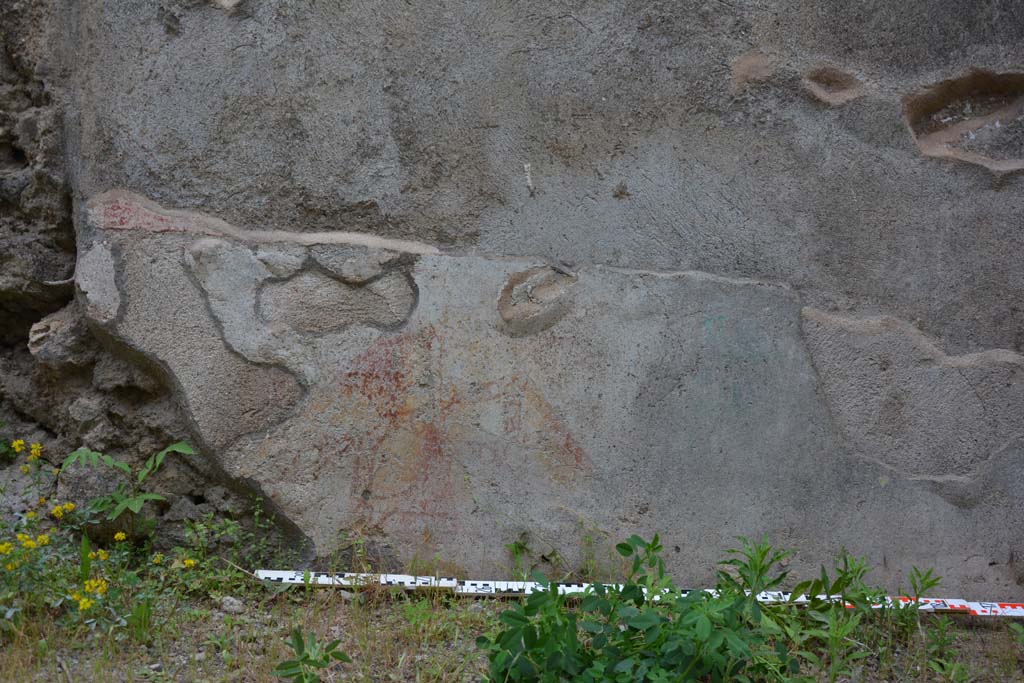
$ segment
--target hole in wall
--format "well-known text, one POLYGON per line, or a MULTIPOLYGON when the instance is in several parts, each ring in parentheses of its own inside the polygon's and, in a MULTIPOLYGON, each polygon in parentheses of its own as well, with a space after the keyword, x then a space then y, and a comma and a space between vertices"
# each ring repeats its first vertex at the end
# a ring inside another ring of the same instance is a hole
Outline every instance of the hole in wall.
POLYGON ((0 170, 10 170, 21 169, 28 166, 28 162, 27 157, 24 151, 9 141, 0 140, 0 170))
POLYGON ((974 70, 963 76, 934 84, 903 98, 904 117, 919 149, 925 156, 957 160, 979 165, 999 173, 1014 172, 1024 169, 1024 73, 996 73, 984 70, 974 70))
POLYGON ((822 65, 811 69, 804 76, 803 81, 806 88, 816 99, 831 106, 840 106, 860 96, 863 92, 861 82, 851 74, 832 66, 822 65))

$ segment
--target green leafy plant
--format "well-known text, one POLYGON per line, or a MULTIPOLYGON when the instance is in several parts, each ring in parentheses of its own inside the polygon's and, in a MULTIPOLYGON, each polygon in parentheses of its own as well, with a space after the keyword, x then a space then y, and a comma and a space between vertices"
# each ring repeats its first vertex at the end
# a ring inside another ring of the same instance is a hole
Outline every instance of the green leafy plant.
POLYGON ((476 644, 489 652, 491 680, 531 681, 536 680, 567 680, 580 674, 587 662, 579 638, 576 616, 567 609, 565 597, 552 588, 544 576, 537 573, 533 577, 545 590, 531 594, 523 604, 514 604, 498 618, 505 628, 493 641, 481 635, 476 644))
POLYGON ((153 622, 153 599, 146 597, 138 600, 131 609, 125 621, 128 633, 132 639, 141 644, 146 644, 150 642, 152 638, 153 622))
POLYGON ((923 571, 913 565, 909 574, 909 580, 911 587, 910 599, 897 605, 895 610, 891 611, 898 635, 903 642, 907 643, 918 633, 922 633, 920 623, 920 598, 941 584, 941 578, 930 569, 923 571))
POLYGON ((17 458, 17 454, 11 446, 8 438, 3 434, 2 430, 6 427, 6 423, 0 422, 0 463, 13 461, 17 458))
POLYGON ((351 663, 351 660, 343 651, 339 650, 340 640, 335 640, 325 644, 319 642, 314 633, 304 635, 297 626, 292 632, 288 643, 294 654, 294 658, 280 663, 272 672, 278 677, 290 679, 292 683, 317 683, 321 681, 320 672, 330 667, 337 662, 351 663))
POLYGON ((827 671, 829 683, 834 683, 841 677, 849 677, 854 674, 853 663, 871 655, 866 649, 852 637, 859 625, 863 615, 859 613, 845 614, 843 606, 834 604, 825 612, 810 612, 811 617, 819 622, 821 628, 809 630, 808 634, 820 641, 824 648, 824 653, 820 655, 807 651, 800 652, 804 658, 813 664, 816 668, 827 671))
POLYGON ((185 537, 186 545, 193 554, 204 559, 221 546, 227 547, 233 551, 233 561, 249 561, 249 556, 240 554, 240 549, 244 549, 246 553, 251 553, 252 544, 258 544, 259 540, 254 533, 243 528, 241 524, 236 520, 224 518, 217 518, 211 513, 207 513, 203 518, 196 520, 185 520, 185 537))
POLYGON ((790 556, 790 552, 773 549, 765 537, 760 543, 754 543, 740 536, 741 548, 726 551, 733 556, 719 563, 734 571, 721 571, 717 573, 719 587, 730 589, 738 593, 750 593, 753 597, 762 592, 776 589, 785 579, 789 572, 772 574, 774 568, 790 556))
POLYGON ((62 471, 76 464, 86 465, 95 467, 101 464, 125 475, 128 483, 120 482, 114 491, 107 495, 99 497, 90 502, 89 511, 91 515, 103 517, 108 521, 114 521, 127 511, 133 514, 127 518, 129 531, 135 532, 135 516, 139 514, 146 502, 167 500, 162 496, 145 490, 142 486, 147 478, 159 470, 168 454, 175 453, 186 455, 193 455, 195 451, 186 442, 176 442, 150 457, 134 475, 129 465, 106 454, 83 447, 71 453, 62 464, 62 471))
POLYGON ((953 621, 948 615, 941 615, 928 619, 929 627, 926 631, 926 646, 929 658, 937 660, 950 658, 955 640, 953 633, 953 621))
POLYGON ((809 612, 824 612, 836 601, 866 615, 872 613, 873 607, 883 601, 884 591, 878 588, 870 586, 864 581, 866 574, 870 571, 866 559, 853 557, 844 550, 839 557, 839 563, 834 569, 836 579, 831 579, 825 567, 821 566, 819 576, 814 579, 800 582, 792 590, 792 600, 805 595, 809 601, 809 612))
POLYGON ((666 575, 658 535, 647 541, 635 535, 615 547, 632 565, 623 586, 594 585, 583 597, 576 610, 542 574, 533 575, 543 590, 531 594, 523 604, 515 604, 499 617, 503 630, 492 638, 483 635, 476 643, 489 654, 489 681, 629 681, 684 681, 756 678, 783 680, 795 663, 783 648, 773 646, 759 627, 760 612, 748 608, 751 598, 744 590, 744 585, 776 585, 783 579, 771 573, 779 555, 767 546, 744 545, 751 555, 739 554, 732 565, 742 579, 723 579, 716 592, 681 592, 666 575))
MULTIPOLYGON (((212 596, 211 586, 224 590, 222 563, 205 562, 206 555, 182 547, 156 553, 145 538, 129 537, 129 516, 155 498, 143 496, 117 510, 117 496, 96 502, 53 499, 55 469, 42 459, 43 445, 19 439, 9 442, 9 448, 25 460, 22 471, 31 474, 23 511, 16 515, 0 515, 0 648, 31 648, 31 657, 50 658, 54 649, 69 646, 81 651, 106 638, 148 645, 177 635, 191 598, 212 596), (88 535, 86 525, 112 517, 117 522, 98 534, 88 535)), ((64 468, 96 467, 113 472, 123 479, 117 493, 126 499, 143 495, 169 456, 193 452, 186 444, 175 444, 134 467, 90 449, 80 449, 64 460, 64 468)), ((238 547, 238 553, 271 553, 271 535, 263 533, 268 525, 264 516, 253 513, 252 522, 208 521, 206 527, 211 543, 238 547)), ((235 585, 262 592, 241 569, 229 569, 248 581, 238 580, 235 585)), ((11 680, 12 667, 0 658, 0 679, 11 680)))
POLYGON ((963 665, 953 660, 955 638, 953 634, 954 622, 949 616, 945 615, 930 617, 927 621, 928 628, 924 630, 927 655, 928 659, 927 664, 928 668, 944 680, 954 683, 966 683, 970 678, 968 671, 963 665))
POLYGON ((913 566, 909 575, 909 580, 911 585, 913 598, 915 605, 919 604, 922 596, 941 585, 941 578, 930 568, 925 571, 921 571, 918 567, 913 566))
POLYGON ((223 632, 223 633, 208 636, 204 642, 204 645, 212 647, 217 652, 223 653, 229 651, 231 643, 231 636, 230 632, 223 632))
POLYGON ((595 548, 596 544, 593 534, 589 531, 584 531, 581 537, 581 551, 582 561, 577 573, 578 577, 584 581, 597 581, 599 572, 595 548))
POLYGON ((504 545, 510 557, 512 566, 512 575, 516 580, 525 581, 534 567, 528 562, 532 552, 528 544, 528 532, 523 531, 513 542, 504 545))
POLYGON ((971 675, 965 666, 962 663, 941 659, 929 661, 928 668, 937 674, 941 679, 950 683, 968 683, 971 679, 971 675))
POLYGON ((82 584, 88 579, 91 573, 92 555, 90 542, 87 535, 82 534, 79 546, 79 580, 82 584))
POLYGON ((1024 625, 1017 623, 1011 623, 1007 625, 1010 632, 1019 647, 1024 648, 1024 625))
POLYGON ((409 600, 403 603, 402 608, 402 615, 413 629, 418 629, 423 625, 427 623, 431 617, 431 605, 428 599, 423 598, 416 600, 409 600))

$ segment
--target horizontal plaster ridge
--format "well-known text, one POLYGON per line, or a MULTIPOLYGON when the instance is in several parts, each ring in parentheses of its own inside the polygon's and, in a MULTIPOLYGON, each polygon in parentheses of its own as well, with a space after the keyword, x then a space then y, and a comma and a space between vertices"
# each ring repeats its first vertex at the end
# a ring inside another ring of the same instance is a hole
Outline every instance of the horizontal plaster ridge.
POLYGON ((735 285, 752 285, 791 290, 788 284, 752 278, 720 275, 698 270, 633 268, 600 263, 583 264, 575 268, 552 265, 549 258, 526 254, 492 254, 471 251, 463 253, 443 251, 436 246, 417 241, 387 238, 367 233, 341 231, 300 233, 281 230, 244 230, 217 217, 200 211, 166 208, 154 201, 125 189, 113 189, 94 196, 86 205, 91 221, 107 230, 138 230, 155 233, 177 233, 223 237, 251 244, 292 244, 304 246, 333 245, 348 245, 421 255, 437 255, 452 258, 480 258, 510 261, 535 260, 560 270, 593 271, 603 270, 622 274, 668 278, 683 277, 735 285))
POLYGON ((123 189, 115 189, 97 195, 88 202, 87 211, 93 222, 107 230, 139 230, 156 233, 177 233, 227 237, 245 243, 282 243, 306 246, 329 245, 352 245, 398 252, 424 255, 441 253, 437 247, 416 241, 387 238, 365 233, 342 231, 300 233, 281 230, 243 230, 217 217, 198 211, 166 208, 147 198, 123 189), (132 204, 141 207, 141 211, 132 209, 132 204))

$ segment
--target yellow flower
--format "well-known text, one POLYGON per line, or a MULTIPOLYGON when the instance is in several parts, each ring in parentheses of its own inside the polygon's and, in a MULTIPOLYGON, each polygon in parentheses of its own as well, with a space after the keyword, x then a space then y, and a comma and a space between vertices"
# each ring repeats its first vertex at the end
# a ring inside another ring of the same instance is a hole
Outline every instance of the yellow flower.
POLYGON ((36 543, 40 546, 45 546, 49 544, 49 536, 46 534, 41 534, 36 537, 36 543))
POLYGON ((27 465, 21 465, 19 468, 22 474, 29 474, 31 468, 27 465))
POLYGON ((13 549, 13 544, 9 542, 0 543, 0 555, 7 555, 11 553, 13 549))
POLYGON ((94 551, 88 553, 88 559, 93 560, 97 559, 97 553, 94 551))
POLYGON ((26 458, 27 462, 34 462, 32 461, 37 460, 41 457, 40 456, 35 454, 31 454, 26 458))
POLYGON ((85 581, 84 586, 84 590, 88 593, 94 593, 98 595, 101 595, 105 593, 107 589, 107 584, 105 580, 101 579, 90 579, 85 581))
POLYGON ((27 540, 29 540, 32 538, 30 536, 24 533, 17 533, 16 538, 18 542, 23 543, 27 540))
POLYGON ((18 568, 19 565, 15 562, 10 562, 5 565, 5 569, 8 571, 13 571, 18 568))
POLYGON ((77 601, 81 599, 81 594, 76 591, 71 596, 73 600, 77 602, 77 601))
POLYGON ((100 561, 106 561, 109 557, 109 553, 105 550, 101 549, 97 551, 97 556, 100 561))
POLYGON ((25 444, 24 439, 18 439, 13 441, 12 441, 10 445, 13 450, 17 453, 19 453, 24 450, 25 444))
POLYGON ((33 519, 37 516, 37 513, 34 511, 28 511, 25 516, 27 517, 25 518, 30 520, 33 519))
POLYGON ((114 539, 115 541, 120 542, 125 541, 127 537, 125 533, 120 531, 116 533, 115 532, 114 539))
POLYGON ((42 449, 41 444, 37 443, 32 443, 30 447, 30 457, 34 459, 41 457, 42 449))
POLYGON ((70 512, 74 511, 76 506, 73 502, 68 502, 62 505, 63 509, 66 512, 70 512))
POLYGON ((152 558, 152 563, 155 565, 160 565, 164 559, 164 555, 161 553, 156 553, 152 558))
POLYGON ((27 549, 31 550, 36 548, 37 546, 36 542, 31 539, 22 542, 22 546, 27 549))
POLYGON ((59 520, 63 517, 64 512, 61 506, 55 506, 51 511, 51 515, 55 518, 59 520))
POLYGON ((47 501, 47 500, 44 496, 40 496, 38 500, 38 506, 42 506, 46 505, 47 501))
POLYGON ((183 561, 183 565, 186 569, 194 567, 196 564, 196 560, 192 559, 193 558, 188 558, 184 560, 183 561))
POLYGON ((81 611, 85 611, 92 607, 95 604, 94 601, 86 597, 82 598, 78 601, 78 609, 81 611))
POLYGON ((57 467, 53 468, 52 473, 55 477, 56 476, 60 474, 60 468, 55 468, 57 467))

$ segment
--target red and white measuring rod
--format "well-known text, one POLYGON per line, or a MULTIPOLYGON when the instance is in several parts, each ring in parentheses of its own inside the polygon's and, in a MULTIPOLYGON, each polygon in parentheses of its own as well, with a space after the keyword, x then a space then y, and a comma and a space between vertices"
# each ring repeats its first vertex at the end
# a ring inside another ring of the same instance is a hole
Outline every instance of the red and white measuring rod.
MULTIPOLYGON (((425 589, 447 589, 457 594, 471 596, 518 596, 546 590, 536 582, 476 580, 462 580, 454 578, 395 574, 341 573, 267 570, 256 570, 258 579, 276 583, 356 588, 376 585, 410 590, 425 589)), ((986 617, 1024 617, 1024 603, 972 601, 956 599, 919 598, 918 607, 921 611, 955 613, 986 617)), ((783 591, 768 591, 757 595, 758 601, 767 604, 777 603, 806 604, 811 600, 806 596, 792 597, 792 593, 783 591)), ((552 582, 560 594, 586 593, 592 583, 552 582)), ((915 601, 907 596, 887 596, 875 608, 890 606, 908 606, 915 601)), ((841 600, 840 596, 819 596, 819 599, 841 600)), ((681 594, 685 595, 695 591, 682 590, 681 594)))

